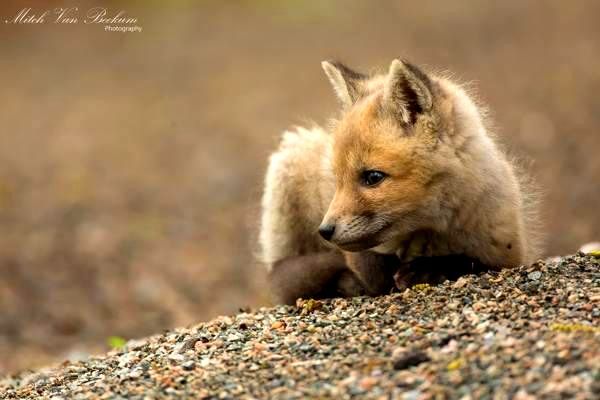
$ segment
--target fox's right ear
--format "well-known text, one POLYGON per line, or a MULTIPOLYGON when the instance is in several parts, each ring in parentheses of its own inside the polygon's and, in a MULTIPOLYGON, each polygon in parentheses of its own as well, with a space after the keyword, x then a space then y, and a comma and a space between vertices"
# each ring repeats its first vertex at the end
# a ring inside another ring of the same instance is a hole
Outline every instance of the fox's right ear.
POLYGON ((387 80, 384 89, 383 103, 385 108, 405 124, 413 124, 419 114, 427 113, 432 109, 433 99, 431 88, 431 82, 428 76, 422 71, 415 66, 405 61, 396 59, 391 64, 387 80))
POLYGON ((354 104, 362 95, 362 84, 367 78, 367 76, 352 70, 339 62, 331 61, 322 61, 322 67, 331 83, 338 98, 341 102, 344 108, 348 108, 354 104))

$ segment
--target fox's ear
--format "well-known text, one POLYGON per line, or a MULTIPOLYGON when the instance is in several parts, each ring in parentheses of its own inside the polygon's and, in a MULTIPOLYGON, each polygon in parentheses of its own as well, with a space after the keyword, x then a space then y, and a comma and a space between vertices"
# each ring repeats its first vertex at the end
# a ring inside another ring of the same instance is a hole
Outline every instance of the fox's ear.
POLYGON ((322 61, 322 67, 331 83, 338 98, 341 102, 344 108, 348 108, 356 102, 362 95, 362 82, 367 79, 367 76, 352 70, 339 62, 329 61, 322 61))
POLYGON ((384 87, 384 91, 383 104, 386 110, 390 112, 403 123, 408 124, 414 124, 418 115, 430 111, 432 107, 433 101, 431 89, 431 82, 428 76, 418 68, 407 62, 396 59, 391 64, 388 77, 384 87))

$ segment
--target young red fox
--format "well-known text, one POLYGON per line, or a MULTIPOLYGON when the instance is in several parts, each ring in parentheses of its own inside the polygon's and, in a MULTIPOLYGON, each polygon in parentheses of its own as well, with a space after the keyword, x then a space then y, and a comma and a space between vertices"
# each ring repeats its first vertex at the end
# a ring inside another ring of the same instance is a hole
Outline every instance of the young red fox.
MULTIPOLYGON (((272 288, 281 302, 292 303, 298 297, 351 296, 364 293, 375 295, 387 292, 394 285, 401 288, 418 281, 419 268, 410 272, 406 267, 418 257, 462 257, 493 268, 512 267, 533 261, 537 254, 537 244, 530 228, 532 221, 531 202, 523 193, 513 167, 488 134, 479 108, 462 88, 447 79, 426 74, 406 61, 393 60, 387 74, 370 77, 353 71, 338 62, 323 62, 322 66, 344 108, 330 133, 318 127, 285 132, 279 148, 271 157, 265 180, 260 238, 262 257, 269 270, 272 288)), ((421 281, 434 280, 422 275, 421 281)))

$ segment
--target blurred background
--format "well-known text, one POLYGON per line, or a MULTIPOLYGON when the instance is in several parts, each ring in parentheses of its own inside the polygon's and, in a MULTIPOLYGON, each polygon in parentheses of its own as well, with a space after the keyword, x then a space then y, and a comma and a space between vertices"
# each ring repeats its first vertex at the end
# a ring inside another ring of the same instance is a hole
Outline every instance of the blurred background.
POLYGON ((135 338, 237 311, 240 307, 268 305, 263 268, 254 261, 256 224, 264 169, 281 131, 309 119, 321 123, 337 110, 336 100, 320 67, 321 59, 339 59, 360 70, 386 69, 393 58, 401 56, 432 70, 449 70, 461 81, 475 83, 481 98, 490 107, 501 140, 513 154, 523 159, 545 192, 543 215, 547 237, 546 256, 575 252, 581 244, 600 239, 600 23, 600 1, 438 1, 255 1, 94 2, 2 1, 0 15, 0 374, 106 350, 108 337, 135 338), (102 24, 5 24, 26 6, 35 12, 76 5, 82 12, 98 5, 137 18, 142 33, 107 32, 102 24))

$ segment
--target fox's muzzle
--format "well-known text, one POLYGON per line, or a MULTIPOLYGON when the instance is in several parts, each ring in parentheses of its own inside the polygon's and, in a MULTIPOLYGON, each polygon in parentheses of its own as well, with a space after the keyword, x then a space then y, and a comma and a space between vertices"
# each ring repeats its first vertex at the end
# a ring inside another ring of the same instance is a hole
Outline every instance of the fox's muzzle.
POLYGON ((319 227, 318 232, 320 236, 343 250, 352 251, 356 251, 365 250, 379 245, 389 224, 380 222, 375 218, 368 216, 352 216, 354 217, 338 220, 334 222, 326 218, 319 227))

